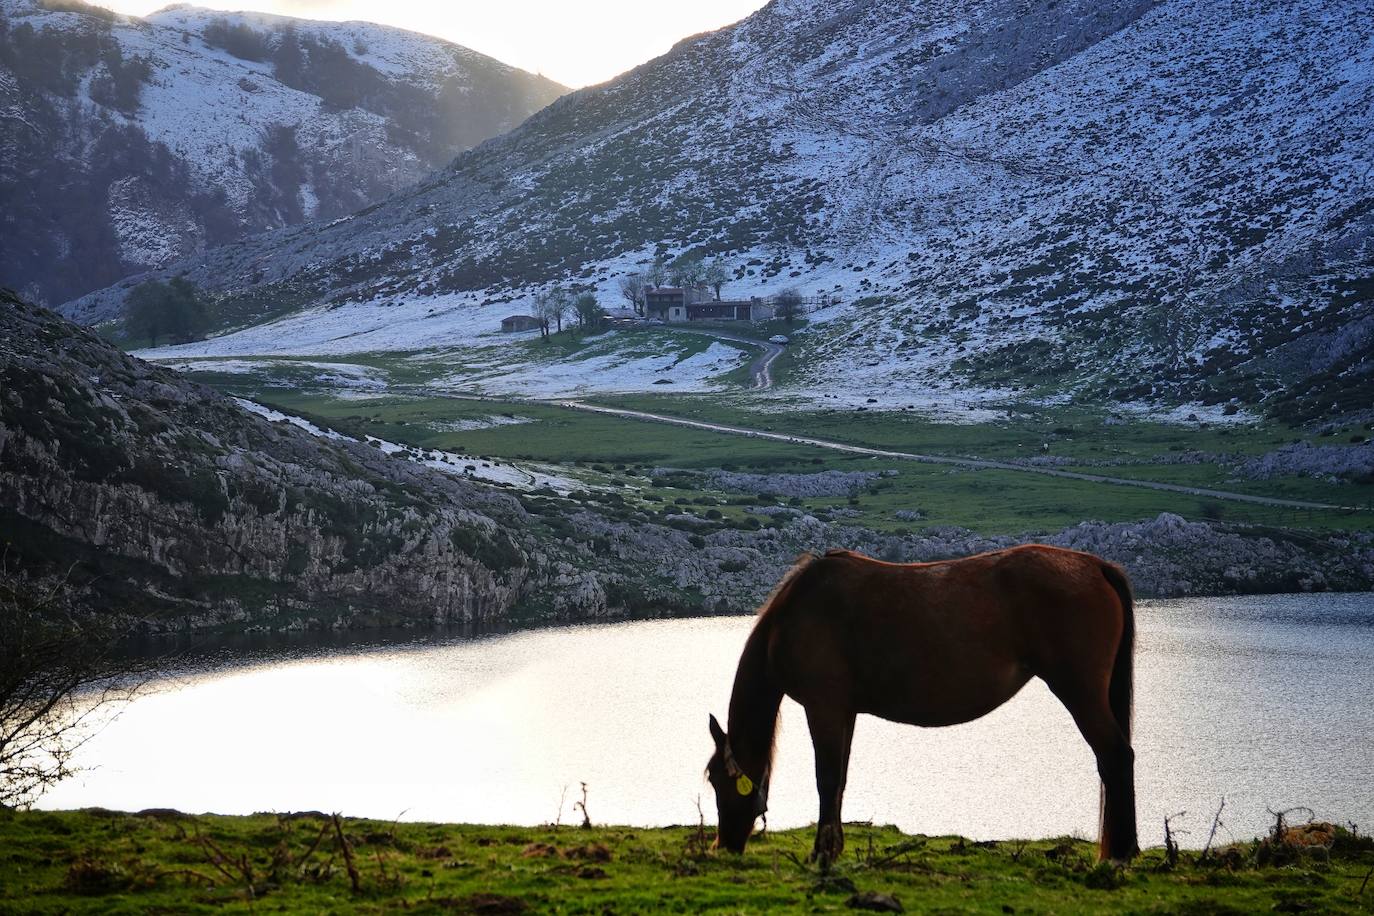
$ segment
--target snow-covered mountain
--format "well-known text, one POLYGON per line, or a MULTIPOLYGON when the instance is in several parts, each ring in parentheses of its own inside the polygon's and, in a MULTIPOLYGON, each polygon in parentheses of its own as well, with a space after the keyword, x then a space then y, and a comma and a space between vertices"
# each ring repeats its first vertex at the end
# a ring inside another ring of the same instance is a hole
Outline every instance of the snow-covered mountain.
MULTIPOLYGON (((736 265, 730 295, 767 294, 789 284, 841 300, 815 315, 798 389, 871 393, 898 404, 905 392, 1078 393, 1128 400, 1271 403, 1305 416, 1374 404, 1374 5, 1361 0, 775 0, 738 26, 696 37, 620 79, 566 96, 516 129, 457 158, 442 174, 347 219, 276 232, 175 266, 218 293, 224 313, 242 321, 302 306, 291 327, 310 330, 315 352, 460 343, 466 328, 554 281, 586 284, 611 300, 618 275, 662 252, 698 251, 736 265)), ((116 316, 128 283, 68 305, 67 313, 90 323, 116 316)), ((252 352, 265 333, 253 329, 218 341, 222 352, 252 352)))
POLYGON ((0 282, 58 302, 248 234, 354 211, 418 180, 446 164, 458 153, 511 128, 567 90, 556 84, 440 39, 367 23, 329 23, 173 6, 140 20, 68 0, 0 0, 0 282))

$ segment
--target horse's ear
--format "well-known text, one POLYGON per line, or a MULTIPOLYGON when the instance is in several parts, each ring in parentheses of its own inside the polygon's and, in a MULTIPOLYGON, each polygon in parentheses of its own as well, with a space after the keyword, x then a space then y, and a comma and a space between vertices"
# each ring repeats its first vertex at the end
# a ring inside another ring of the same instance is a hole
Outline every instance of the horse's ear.
POLYGON ((709 718, 709 730, 717 748, 724 748, 727 740, 726 735, 715 716, 712 713, 709 718))

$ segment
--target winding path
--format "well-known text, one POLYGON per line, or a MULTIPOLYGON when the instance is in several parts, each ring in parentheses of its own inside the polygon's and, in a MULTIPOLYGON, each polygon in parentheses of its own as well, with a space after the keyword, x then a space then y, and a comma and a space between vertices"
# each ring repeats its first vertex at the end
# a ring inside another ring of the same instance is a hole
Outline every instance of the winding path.
POLYGON ((1352 511, 1365 511, 1363 507, 1270 497, 1146 480, 1092 474, 985 459, 931 455, 859 446, 836 441, 682 418, 642 411, 596 405, 576 400, 557 400, 550 403, 569 409, 704 430, 714 432, 816 447, 854 454, 932 464, 981 469, 1004 470, 1095 483, 1134 487, 1223 500, 1294 509, 1352 511))
POLYGON ((749 365, 749 369, 754 381, 753 389, 764 390, 772 387, 771 365, 785 351, 783 346, 766 340, 762 340, 715 329, 683 327, 675 324, 671 326, 673 331, 698 334, 762 349, 749 365))

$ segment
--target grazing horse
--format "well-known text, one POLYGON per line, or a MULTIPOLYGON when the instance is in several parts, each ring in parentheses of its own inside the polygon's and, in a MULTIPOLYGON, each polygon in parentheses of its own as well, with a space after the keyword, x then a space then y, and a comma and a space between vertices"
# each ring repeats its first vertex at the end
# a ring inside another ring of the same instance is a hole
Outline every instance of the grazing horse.
POLYGON ((856 715, 863 712, 897 722, 930 727, 972 722, 1014 696, 1033 677, 1040 677, 1070 713, 1095 756, 1102 784, 1099 856, 1125 862, 1138 852, 1131 735, 1134 620, 1131 587, 1123 569, 1093 555, 1041 545, 1027 545, 958 560, 915 564, 892 564, 843 550, 801 557, 766 601, 740 658, 729 708, 728 733, 710 716, 715 750, 706 768, 719 807, 716 846, 743 853, 756 819, 766 811, 778 711, 784 694, 804 707, 812 739, 820 806, 813 858, 826 866, 843 852, 841 809, 856 715))

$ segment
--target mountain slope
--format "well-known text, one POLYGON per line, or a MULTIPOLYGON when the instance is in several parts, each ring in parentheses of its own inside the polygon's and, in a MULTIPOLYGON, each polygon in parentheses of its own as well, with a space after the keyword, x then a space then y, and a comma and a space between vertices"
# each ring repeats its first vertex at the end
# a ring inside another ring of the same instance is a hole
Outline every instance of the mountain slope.
POLYGON ((0 0, 0 179, 0 280, 56 302, 245 235, 313 219, 340 217, 414 182, 450 161, 455 154, 512 127, 566 91, 563 87, 439 39, 366 23, 329 23, 174 6, 139 20, 68 0, 0 0))
MULTIPOLYGON (((769 294, 788 284, 841 300, 820 313, 792 393, 871 395, 895 405, 912 389, 958 397, 1093 394, 1119 399, 1255 403, 1307 391, 1301 412, 1358 409, 1373 391, 1374 205, 1374 3, 1325 0, 1286 2, 951 0, 943 3, 777 0, 738 26, 695 38, 620 79, 565 97, 511 133, 460 156, 443 174, 349 219, 279 232, 176 266, 218 291, 224 324, 251 323, 299 307, 323 306, 268 332, 217 341, 213 352, 263 352, 263 338, 309 329, 317 352, 372 349, 374 329, 398 349, 461 342, 477 315, 486 323, 550 281, 581 283, 613 299, 616 276, 660 251, 726 257, 737 269, 731 295, 769 294)), ((89 323, 116 317, 127 285, 69 304, 67 313, 89 323)))

